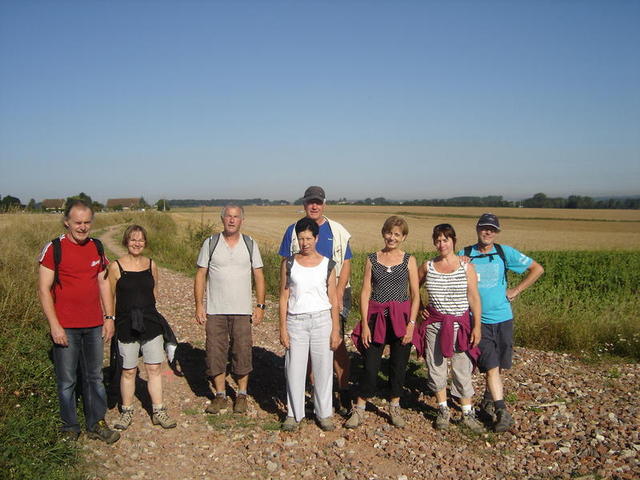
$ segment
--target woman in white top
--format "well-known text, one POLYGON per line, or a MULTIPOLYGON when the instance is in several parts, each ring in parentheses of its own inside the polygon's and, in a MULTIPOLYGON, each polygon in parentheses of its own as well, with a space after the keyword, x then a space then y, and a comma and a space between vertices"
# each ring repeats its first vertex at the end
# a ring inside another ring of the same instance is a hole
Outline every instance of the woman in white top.
POLYGON ((478 345, 481 337, 481 304, 477 286, 477 277, 473 265, 464 263, 455 253, 456 233, 451 224, 442 224, 434 226, 432 238, 438 254, 435 258, 424 263, 419 269, 420 284, 425 283, 429 298, 426 319, 426 350, 425 357, 428 368, 428 385, 435 394, 438 405, 438 412, 435 422, 435 429, 444 430, 449 427, 450 413, 447 401, 448 360, 450 357, 453 376, 451 387, 451 394, 458 398, 463 412, 462 423, 476 433, 484 431, 482 424, 476 419, 472 406, 472 398, 474 391, 472 385, 472 374, 475 362, 479 355, 478 345))
POLYGON ((280 321, 280 342, 286 348, 285 367, 287 386, 287 417, 282 427, 284 431, 295 431, 305 415, 304 402, 307 362, 310 356, 314 381, 314 411, 320 427, 327 431, 335 429, 332 419, 333 352, 340 342, 340 330, 337 304, 335 270, 332 261, 317 252, 316 247, 319 228, 316 222, 305 217, 296 223, 295 230, 301 252, 284 260, 281 269, 281 281, 279 305, 280 321))

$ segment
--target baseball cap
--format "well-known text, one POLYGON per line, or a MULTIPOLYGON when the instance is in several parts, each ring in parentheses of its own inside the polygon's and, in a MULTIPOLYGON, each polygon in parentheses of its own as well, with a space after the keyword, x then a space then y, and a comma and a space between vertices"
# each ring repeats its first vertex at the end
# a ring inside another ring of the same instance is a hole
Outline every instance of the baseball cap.
POLYGON ((302 200, 306 203, 312 200, 318 200, 324 203, 326 196, 325 198, 325 193, 322 187, 318 186, 311 186, 306 189, 302 200))
POLYGON ((498 230, 500 230, 500 224, 497 216, 491 213, 482 214, 477 223, 476 227, 486 226, 490 226, 494 227, 498 230))

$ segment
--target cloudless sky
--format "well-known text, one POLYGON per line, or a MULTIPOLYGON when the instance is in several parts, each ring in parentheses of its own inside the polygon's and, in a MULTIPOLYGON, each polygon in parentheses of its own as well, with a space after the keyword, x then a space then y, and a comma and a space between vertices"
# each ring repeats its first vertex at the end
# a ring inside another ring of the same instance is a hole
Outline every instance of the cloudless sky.
POLYGON ((329 197, 411 199, 495 194, 518 200, 541 191, 553 196, 640 194, 640 2, 634 1, 248 1, 56 1, 0 0, 0 195, 14 195, 23 200, 70 196, 83 190, 97 200, 143 195, 148 202, 163 198, 262 198, 295 200, 311 184, 323 185, 329 197))

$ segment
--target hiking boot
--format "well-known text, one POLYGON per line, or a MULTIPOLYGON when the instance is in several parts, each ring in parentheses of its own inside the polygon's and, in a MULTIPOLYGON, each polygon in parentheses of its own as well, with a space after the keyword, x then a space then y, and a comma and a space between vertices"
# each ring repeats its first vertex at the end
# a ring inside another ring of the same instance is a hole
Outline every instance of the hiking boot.
POLYGON ((63 431, 60 433, 60 437, 61 441, 66 442, 74 442, 78 440, 80 433, 75 431, 71 431, 67 430, 68 431, 63 431))
POLYGON ((99 420, 95 425, 92 430, 87 432, 87 436, 88 438, 100 440, 108 444, 114 443, 120 439, 120 433, 117 432, 109 428, 105 421, 106 420, 99 420))
POLYGON ((325 417, 327 418, 318 419, 318 423, 320 427, 323 431, 331 431, 335 430, 335 426, 331 417, 325 417))
POLYGON ((222 413, 226 412, 227 408, 228 408, 226 396, 220 396, 216 395, 209 405, 206 407, 205 412, 211 414, 215 414, 222 413))
POLYGON ((126 430, 130 425, 132 421, 134 413, 134 408, 122 407, 122 410, 119 419, 114 422, 113 427, 119 430, 126 430))
POLYGON ((487 420, 493 423, 496 421, 496 417, 495 408, 493 400, 483 399, 480 405, 480 412, 482 416, 486 417, 487 420))
POLYGON ((247 395, 245 394, 238 394, 235 401, 233 409, 234 413, 242 414, 246 413, 247 409, 247 395))
POLYGON ((461 423, 473 432, 478 434, 483 433, 486 431, 484 427, 481 422, 477 419, 475 414, 473 410, 468 413, 464 413, 462 419, 461 423))
POLYGON ((298 430, 299 426, 299 422, 296 422, 294 417, 287 417, 285 421, 283 423, 281 427, 282 431, 291 432, 298 430))
POLYGON ((450 416, 450 411, 448 407, 444 406, 440 406, 434 423, 435 430, 447 430, 449 426, 450 416))
POLYGON ((163 426, 161 427, 165 429, 176 428, 177 422, 168 415, 165 407, 161 408, 153 411, 152 417, 152 421, 153 425, 158 425, 163 426))
POLYGON ((389 410, 389 414, 391 421, 392 425, 399 428, 403 428, 406 424, 405 420, 401 417, 401 411, 402 411, 400 406, 390 405, 389 410))
POLYGON ((505 409, 496 409, 496 422, 494 425, 494 431, 499 433, 504 432, 510 429, 515 423, 515 422, 509 412, 505 409))
POLYGON ((364 423, 366 413, 364 408, 359 408, 354 406, 351 411, 349 419, 345 422, 344 427, 349 429, 353 429, 364 423))
POLYGON ((337 407, 335 412, 342 416, 347 416, 351 410, 352 406, 351 397, 350 393, 348 389, 339 390, 337 397, 336 405, 337 407))

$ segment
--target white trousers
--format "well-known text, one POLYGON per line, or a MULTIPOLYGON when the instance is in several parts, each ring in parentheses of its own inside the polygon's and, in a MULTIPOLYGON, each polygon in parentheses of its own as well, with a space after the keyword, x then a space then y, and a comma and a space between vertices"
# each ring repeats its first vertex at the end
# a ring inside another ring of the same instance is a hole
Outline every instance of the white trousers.
POLYGON ((330 348, 330 340, 332 325, 330 310, 325 311, 287 316, 287 328, 290 344, 285 356, 285 369, 287 381, 287 394, 288 416, 293 417, 298 422, 305 417, 305 385, 307 373, 307 363, 310 355, 314 380, 314 408, 316 417, 320 419, 332 416, 333 352, 330 348))

